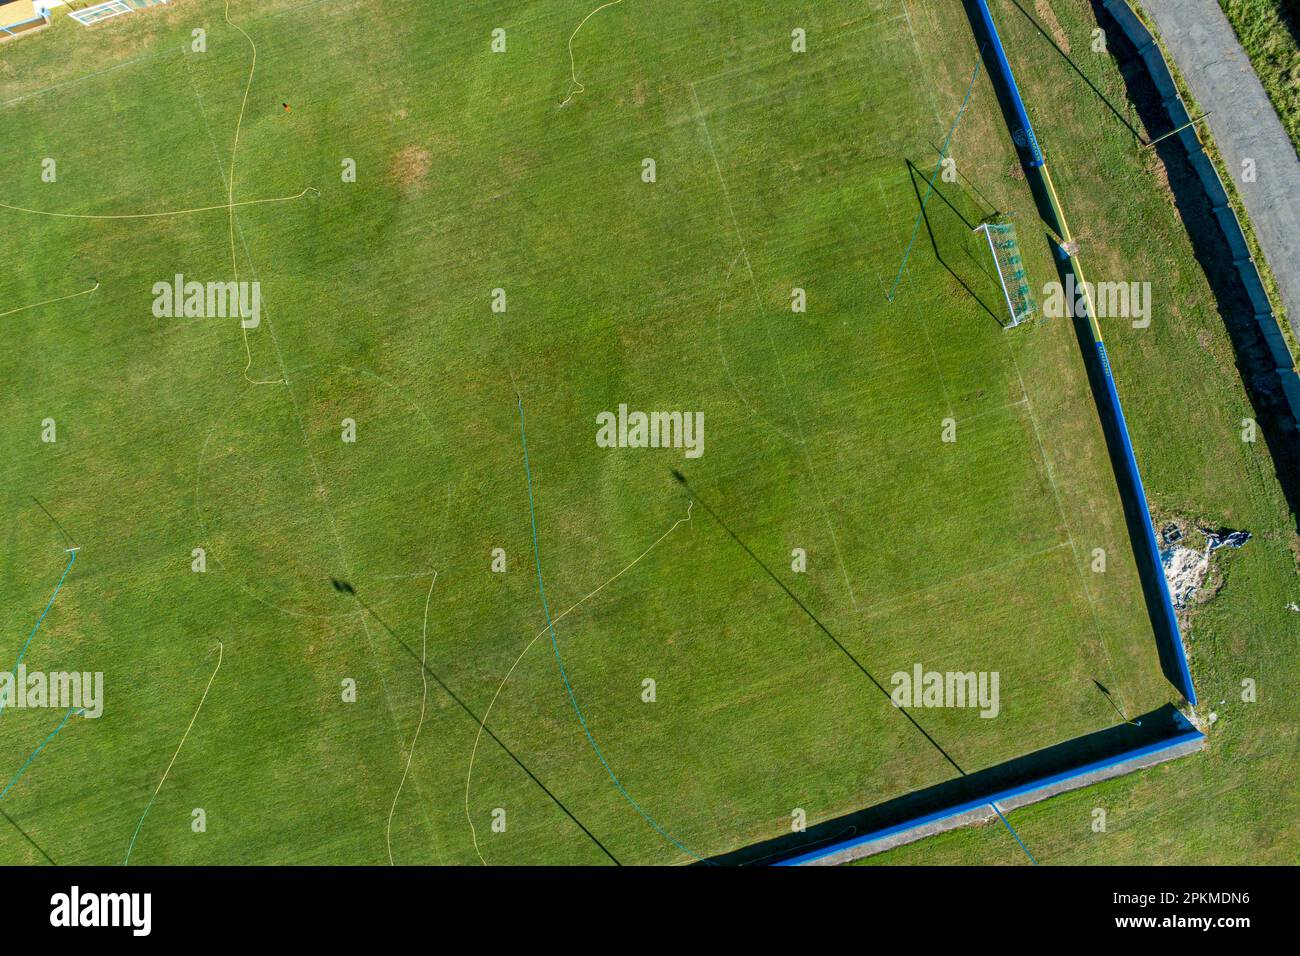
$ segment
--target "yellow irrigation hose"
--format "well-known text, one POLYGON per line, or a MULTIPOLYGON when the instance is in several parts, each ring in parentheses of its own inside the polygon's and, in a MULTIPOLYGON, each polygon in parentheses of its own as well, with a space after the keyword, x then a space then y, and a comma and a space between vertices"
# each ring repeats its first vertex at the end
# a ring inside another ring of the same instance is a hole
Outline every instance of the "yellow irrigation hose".
POLYGON ((572 85, 569 93, 561 104, 561 108, 568 105, 575 96, 585 91, 585 86, 576 78, 576 67, 573 50, 573 41, 586 22, 602 10, 619 4, 623 0, 611 0, 593 10, 580 22, 571 35, 568 42, 568 49, 571 66, 571 81, 572 85))
POLYGON ((134 220, 172 217, 243 206, 293 201, 301 198, 309 193, 319 195, 319 191, 312 187, 307 187, 299 193, 291 196, 274 197, 200 207, 169 211, 131 214, 80 214, 51 212, 13 205, 0 202, 0 208, 37 215, 56 218, 91 220, 134 220))
MULTIPOLYGON (((311 193, 319 197, 319 190, 308 186, 296 195, 234 202, 236 160, 242 124, 255 72, 257 57, 256 45, 250 36, 229 18, 230 0, 226 0, 223 16, 226 23, 246 39, 253 53, 232 143, 227 202, 223 204, 169 211, 128 214, 80 214, 52 212, 13 205, 0 202, 0 208, 30 214, 56 218, 103 221, 166 218, 225 209, 228 213, 228 234, 234 280, 238 283, 238 270, 235 240, 235 209, 244 206, 295 201, 311 193)), ((252 361, 246 326, 241 322, 241 331, 246 353, 245 379, 252 384, 286 384, 283 379, 269 380, 254 380, 248 374, 252 361)), ((1 317, 63 299, 53 299, 0 314, 1 317)), ((92 289, 75 295, 88 294, 92 289)), ((623 0, 612 0, 617 3, 623 0)))
POLYGON ((427 656, 427 627, 430 604, 433 591, 438 574, 435 570, 426 598, 422 630, 422 645, 420 665, 420 672, 422 683, 422 695, 418 721, 408 749, 408 755, 402 776, 392 802, 385 829, 386 843, 390 866, 395 866, 391 843, 392 822, 398 802, 411 767, 415 750, 426 715, 428 693, 427 656))
POLYGON ((631 562, 586 595, 555 617, 553 621, 537 633, 523 649, 499 684, 481 719, 469 760, 464 795, 464 806, 466 819, 469 826, 475 851, 484 867, 488 865, 481 852, 469 806, 471 785, 478 748, 488 720, 499 696, 517 667, 532 647, 562 619, 632 569, 682 524, 691 521, 692 499, 688 504, 686 515, 678 520, 631 562))
MULTIPOLYGON (((255 72, 257 57, 256 45, 250 36, 229 18, 230 0, 226 0, 223 16, 227 24, 237 31, 247 40, 252 52, 250 67, 233 138, 228 184, 228 226, 232 268, 235 281, 238 282, 237 255, 235 245, 235 218, 233 197, 236 179, 236 160, 242 123, 255 72)), ((253 380, 248 374, 252 362, 246 327, 241 320, 241 329, 247 360, 243 374, 246 380, 252 384, 287 384, 283 379, 271 380, 253 380)))
POLYGON ((67 295, 49 299, 23 306, 0 313, 1 318, 44 305, 66 300, 93 293, 101 285, 97 280, 94 285, 89 289, 67 295))
POLYGON ((221 666, 224 654, 224 644, 218 640, 219 653, 217 664, 208 681, 199 703, 192 716, 178 745, 144 811, 133 834, 123 865, 128 865, 130 856, 145 819, 164 784, 189 734, 192 729, 203 706, 213 683, 221 666))

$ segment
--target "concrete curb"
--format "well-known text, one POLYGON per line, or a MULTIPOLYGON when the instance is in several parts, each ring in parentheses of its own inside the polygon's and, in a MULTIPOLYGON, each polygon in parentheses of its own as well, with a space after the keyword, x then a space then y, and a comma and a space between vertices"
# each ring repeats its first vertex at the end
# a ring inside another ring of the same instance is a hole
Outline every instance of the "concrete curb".
MULTIPOLYGON (((1004 813, 1067 792, 1163 763, 1205 749, 1206 738, 1199 736, 1170 747, 1137 756, 1072 777, 1052 783, 1039 789, 998 800, 997 805, 1004 813)), ((943 832, 996 819, 992 806, 986 805, 894 833, 814 859, 808 860, 801 865, 837 865, 860 859, 943 832)))
MULTIPOLYGON (((1259 242, 1274 271, 1294 331, 1300 336, 1300 271, 1292 267, 1300 258, 1300 161, 1233 30, 1215 0, 1142 0, 1143 7, 1158 25, 1195 98, 1212 113, 1206 121, 1227 164, 1239 166, 1248 156, 1270 174, 1250 184, 1238 185, 1259 242)), ((1177 135, 1200 181, 1227 243, 1275 367, 1275 374, 1291 415, 1293 428, 1300 423, 1300 378, 1245 238, 1244 232, 1215 165, 1208 156, 1194 126, 1177 135)), ((1190 122, 1191 117, 1179 94, 1160 45, 1126 0, 1103 0, 1104 7, 1134 46, 1162 98, 1173 129, 1190 122)))

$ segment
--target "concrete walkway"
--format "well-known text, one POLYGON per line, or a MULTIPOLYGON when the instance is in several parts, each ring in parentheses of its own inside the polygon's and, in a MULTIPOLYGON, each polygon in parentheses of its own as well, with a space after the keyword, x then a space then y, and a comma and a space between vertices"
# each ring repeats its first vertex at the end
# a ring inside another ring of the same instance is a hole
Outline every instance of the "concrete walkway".
MULTIPOLYGON (((1203 750, 1208 743, 1203 736, 1163 750, 1141 756, 1076 777, 1070 778, 1028 793, 998 801, 998 806, 1004 813, 1067 792, 1130 773, 1203 750)), ((965 826, 997 819, 991 805, 985 805, 958 816, 948 817, 873 841, 844 849, 804 864, 819 866, 838 865, 869 856, 921 839, 927 836, 965 826)))
POLYGON ((1265 256, 1277 280, 1292 329, 1300 336, 1300 159, 1217 0, 1140 0, 1201 110, 1211 112, 1206 122, 1236 185, 1265 256), (1255 161, 1256 182, 1243 182, 1243 160, 1255 161))

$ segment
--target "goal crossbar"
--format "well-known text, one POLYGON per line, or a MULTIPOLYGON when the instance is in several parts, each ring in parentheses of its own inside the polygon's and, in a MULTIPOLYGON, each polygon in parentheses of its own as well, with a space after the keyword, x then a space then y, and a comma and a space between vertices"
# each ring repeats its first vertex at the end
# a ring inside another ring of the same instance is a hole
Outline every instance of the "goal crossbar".
POLYGON ((1014 227, 1010 222, 997 223, 983 223, 976 227, 975 232, 983 232, 988 243, 1008 311, 1008 322, 1006 328, 1016 327, 1035 311, 1035 307, 1024 267, 1014 227))

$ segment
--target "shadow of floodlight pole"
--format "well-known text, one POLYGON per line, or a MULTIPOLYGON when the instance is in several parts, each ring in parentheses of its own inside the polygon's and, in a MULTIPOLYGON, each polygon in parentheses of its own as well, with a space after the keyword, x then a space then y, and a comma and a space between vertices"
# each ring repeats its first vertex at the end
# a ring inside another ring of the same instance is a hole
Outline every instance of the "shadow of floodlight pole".
POLYGON ((375 620, 391 638, 417 662, 424 673, 434 680, 459 708, 474 721, 546 795, 616 866, 622 864, 608 849, 536 775, 473 711, 426 663, 406 642, 402 640, 380 615, 363 600, 351 583, 331 577, 331 584, 336 592, 353 598, 361 609, 375 620))
MULTIPOLYGON (((755 553, 721 518, 708 502, 701 497, 681 472, 671 469, 673 479, 690 491, 693 500, 699 504, 729 536, 795 604, 815 625, 852 663, 889 702, 962 777, 967 777, 966 773, 952 757, 921 725, 904 707, 895 703, 891 694, 804 603, 755 553)), ((996 803, 989 801, 987 805, 991 808, 1031 862, 1037 866, 1037 861, 996 803)))
POLYGON ((709 503, 700 496, 683 474, 674 469, 672 473, 675 480, 691 491, 692 497, 714 520, 726 533, 798 607, 814 624, 902 715, 959 774, 965 777, 966 773, 957 763, 905 708, 895 704, 889 692, 806 605, 750 548, 722 519, 709 503))
POLYGON ((1112 696, 1110 690, 1093 677, 1093 682, 1098 690, 1112 706, 1120 717, 1123 722, 1135 726, 1141 726, 1141 720, 1130 720, 1112 696))
POLYGON ((40 844, 39 844, 20 826, 4 811, 0 809, 0 814, 23 838, 28 843, 52 866, 58 866, 55 862, 40 844))
POLYGON ((1142 134, 1104 94, 1095 83, 1075 62, 1048 32, 1038 20, 1026 10, 1018 0, 1010 0, 1013 4, 1038 32, 1084 82, 1099 101, 1103 103, 1121 124, 1125 126, 1141 145, 1150 145, 1142 134))

